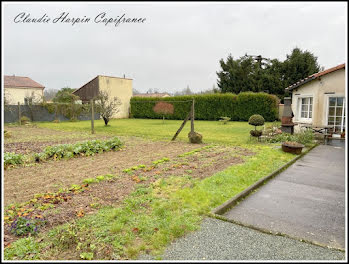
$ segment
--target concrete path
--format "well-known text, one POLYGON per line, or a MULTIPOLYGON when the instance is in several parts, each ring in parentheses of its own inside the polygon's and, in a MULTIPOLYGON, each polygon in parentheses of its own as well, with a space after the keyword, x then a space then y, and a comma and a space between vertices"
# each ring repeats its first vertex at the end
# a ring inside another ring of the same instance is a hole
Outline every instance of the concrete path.
POLYGON ((307 240, 318 244, 341 249, 345 249, 345 151, 343 143, 341 146, 320 145, 311 151, 292 165, 290 167, 243 200, 229 211, 224 214, 225 218, 247 225, 249 225, 276 233, 282 233, 294 238, 307 240))
MULTIPOLYGON (((305 156, 247 198, 225 214, 225 216, 240 222, 276 232, 285 233, 292 237, 299 237, 315 242, 319 242, 339 248, 345 248, 345 204, 344 145, 337 142, 331 146, 318 146, 305 156)), ((169 246, 161 257, 162 260, 197 260, 201 261, 224 260, 314 260, 346 260, 346 252, 303 242, 287 236, 280 236, 264 233, 254 229, 217 219, 207 218, 202 224, 200 230, 190 233, 184 237, 177 240, 169 246)), ((138 259, 151 260, 155 258, 148 255, 143 255, 138 259)))
MULTIPOLYGON (((272 235, 263 233, 256 230, 220 220, 211 218, 206 218, 202 224, 200 230, 190 233, 186 236, 177 240, 169 246, 161 257, 161 260, 199 260, 197 261, 228 260, 236 261, 243 260, 338 260, 345 260, 345 252, 313 245, 285 237, 272 235)), ((156 259, 148 255, 143 255, 138 258, 147 261, 156 259)))

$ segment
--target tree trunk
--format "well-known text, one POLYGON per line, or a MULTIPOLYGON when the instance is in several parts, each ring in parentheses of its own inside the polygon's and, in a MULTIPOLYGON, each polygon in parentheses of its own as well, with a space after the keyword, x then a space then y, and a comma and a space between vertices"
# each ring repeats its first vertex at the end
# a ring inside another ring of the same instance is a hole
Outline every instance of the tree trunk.
POLYGON ((109 119, 104 117, 103 116, 104 123, 105 121, 105 126, 107 126, 109 121, 109 119))

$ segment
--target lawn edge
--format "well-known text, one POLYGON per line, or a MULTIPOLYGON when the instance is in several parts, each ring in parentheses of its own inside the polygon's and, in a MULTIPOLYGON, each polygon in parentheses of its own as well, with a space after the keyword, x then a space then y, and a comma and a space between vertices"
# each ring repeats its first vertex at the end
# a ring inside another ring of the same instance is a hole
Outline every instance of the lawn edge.
POLYGON ((228 210, 235 206, 237 203, 239 201, 250 194, 250 193, 269 181, 269 180, 273 178, 279 174, 284 170, 294 163, 299 159, 305 155, 314 148, 320 144, 318 143, 317 143, 311 147, 297 156, 287 163, 274 171, 268 175, 260 179, 255 183, 251 185, 247 188, 227 201, 212 210, 211 210, 210 214, 215 215, 219 215, 220 218, 222 214, 223 214, 228 210))
POLYGON ((290 236, 286 234, 278 232, 273 232, 262 228, 256 227, 252 225, 248 225, 241 222, 229 219, 222 215, 225 213, 225 212, 234 207, 237 203, 257 189, 268 182, 270 180, 278 175, 298 160, 304 156, 320 144, 316 142, 316 144, 312 146, 308 149, 287 163, 268 175, 264 177, 227 201, 219 206, 213 209, 207 216, 228 222, 233 223, 259 231, 263 233, 285 237, 298 240, 306 243, 343 252, 345 252, 345 249, 332 247, 319 243, 313 241, 307 240, 301 238, 290 236))

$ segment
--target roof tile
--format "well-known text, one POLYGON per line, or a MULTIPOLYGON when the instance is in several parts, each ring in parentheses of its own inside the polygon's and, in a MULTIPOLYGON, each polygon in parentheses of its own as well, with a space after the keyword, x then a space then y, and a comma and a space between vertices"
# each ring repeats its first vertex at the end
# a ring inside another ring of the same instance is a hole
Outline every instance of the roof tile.
POLYGON ((4 87, 26 87, 41 88, 45 88, 44 86, 36 82, 28 77, 12 76, 5 75, 4 78, 4 87))
POLYGON ((317 78, 324 75, 335 71, 340 69, 345 68, 345 63, 339 65, 328 69, 318 73, 313 74, 291 85, 286 88, 286 90, 292 90, 307 82, 317 78))

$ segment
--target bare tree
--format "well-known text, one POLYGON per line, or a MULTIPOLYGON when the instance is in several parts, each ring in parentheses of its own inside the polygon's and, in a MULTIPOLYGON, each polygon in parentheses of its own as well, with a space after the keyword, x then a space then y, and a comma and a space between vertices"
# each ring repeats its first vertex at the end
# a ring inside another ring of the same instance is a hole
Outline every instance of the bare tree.
POLYGON ((59 90, 57 89, 45 89, 44 92, 44 99, 45 101, 49 101, 53 99, 59 90))
POLYGON ((120 100, 116 97, 111 98, 110 93, 106 91, 99 91, 99 95, 95 98, 96 106, 97 111, 99 112, 103 119, 105 124, 105 126, 107 126, 109 121, 112 116, 120 111, 119 106, 122 104, 120 100))
POLYGON ((38 105, 43 101, 43 98, 38 95, 37 95, 33 92, 29 95, 30 94, 26 94, 26 95, 24 98, 25 105, 27 105, 29 110, 29 113, 31 121, 34 121, 34 116, 38 109, 37 106, 38 105))

